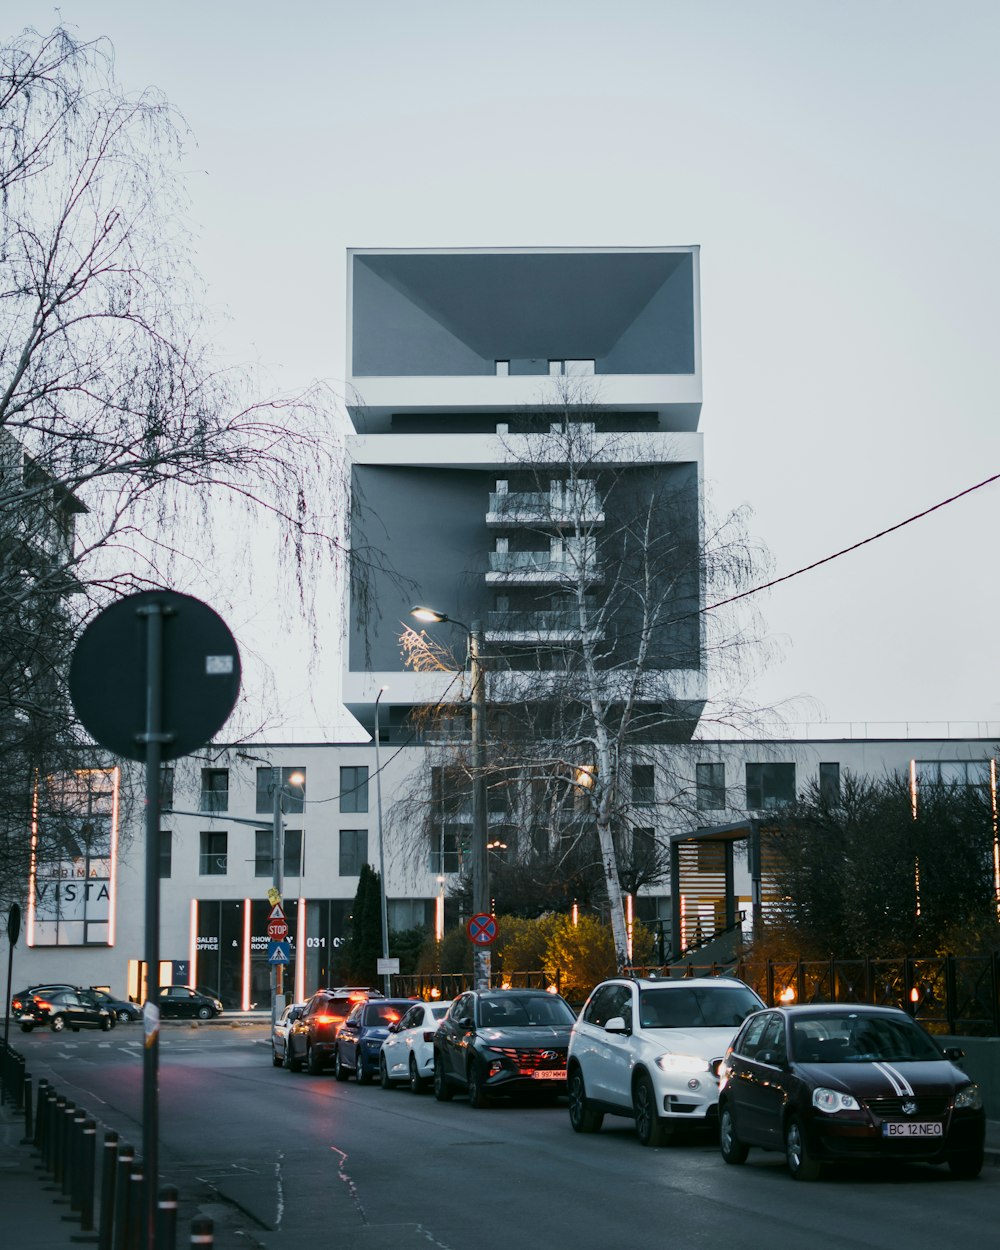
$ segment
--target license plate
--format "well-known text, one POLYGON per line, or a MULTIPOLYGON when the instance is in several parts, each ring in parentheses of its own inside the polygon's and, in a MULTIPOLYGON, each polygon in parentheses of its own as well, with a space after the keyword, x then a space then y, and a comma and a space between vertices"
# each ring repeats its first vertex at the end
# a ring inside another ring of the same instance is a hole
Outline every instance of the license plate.
POLYGON ((545 1070, 535 1069, 532 1074, 532 1078, 536 1080, 549 1080, 564 1081, 566 1078, 565 1070, 545 1070))
POLYGON ((943 1133, 943 1125, 939 1122, 882 1122, 882 1133, 884 1137, 894 1138, 903 1137, 941 1137, 943 1133))

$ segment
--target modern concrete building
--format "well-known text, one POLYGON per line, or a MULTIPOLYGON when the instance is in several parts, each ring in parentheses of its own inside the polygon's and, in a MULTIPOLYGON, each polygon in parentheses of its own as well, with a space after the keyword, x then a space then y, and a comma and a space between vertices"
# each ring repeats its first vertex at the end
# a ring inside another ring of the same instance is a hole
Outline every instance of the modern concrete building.
MULTIPOLYGON (((697 427, 702 402, 697 247, 598 249, 353 250, 348 255, 348 349, 354 502, 352 545, 359 554, 375 552, 382 563, 369 589, 378 612, 362 624, 357 595, 351 597, 343 702, 370 731, 376 694, 383 687, 384 733, 395 738, 413 706, 438 700, 449 679, 445 674, 405 671, 399 641, 413 603, 426 603, 462 623, 483 622, 486 646, 535 676, 548 666, 541 654, 569 641, 582 629, 580 606, 601 630, 603 604, 615 600, 615 554, 622 535, 621 519, 640 478, 671 494, 674 523, 697 544, 700 522, 702 443, 697 427)), ((705 667, 696 611, 663 640, 654 699, 670 705, 690 737, 705 696, 705 667)), ((694 565, 674 588, 675 604, 701 605, 699 571, 694 565)), ((447 640, 464 650, 460 631, 447 640)))

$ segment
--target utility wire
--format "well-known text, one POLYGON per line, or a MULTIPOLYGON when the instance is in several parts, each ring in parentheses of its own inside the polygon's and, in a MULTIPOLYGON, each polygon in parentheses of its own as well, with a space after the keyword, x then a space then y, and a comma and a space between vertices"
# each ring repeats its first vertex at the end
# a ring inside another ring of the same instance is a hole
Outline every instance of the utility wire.
POLYGON ((699 610, 699 615, 757 593, 791 579, 860 548, 908 525, 1000 479, 1000 473, 991 476, 977 484, 969 487, 946 499, 892 526, 792 572, 715 603, 705 606, 699 610))

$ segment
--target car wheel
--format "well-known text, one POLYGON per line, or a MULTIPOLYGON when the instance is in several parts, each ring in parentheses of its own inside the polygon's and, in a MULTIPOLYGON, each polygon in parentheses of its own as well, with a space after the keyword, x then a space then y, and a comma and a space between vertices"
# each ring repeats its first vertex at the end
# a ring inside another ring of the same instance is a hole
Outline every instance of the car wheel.
POLYGON ((114 1017, 109 1016, 102 1019, 101 1026, 102 1031, 106 1032, 110 1032, 113 1027, 115 1022, 114 1017))
POLYGON ((469 1066, 467 1077, 467 1092, 470 1106, 477 1109, 483 1109, 489 1106, 489 1098, 483 1086, 481 1074, 477 1064, 474 1059, 469 1066))
POLYGON ((633 1105, 636 1128, 641 1144, 646 1147, 658 1147, 664 1144, 669 1136, 669 1126, 665 1125, 658 1113, 655 1092, 651 1079, 646 1072, 639 1072, 633 1090, 633 1105))
POLYGON ((27 1023, 21 1023, 20 1027, 22 1031, 26 1033, 30 1033, 34 1027, 33 1024, 27 1023))
POLYGON ((211 1008, 207 1006, 202 1006, 198 1008, 197 1015, 198 1019, 205 1020, 212 1018, 213 1012, 211 1008))
POLYGON ((804 1181, 813 1181, 819 1178, 822 1168, 821 1163, 813 1156, 809 1150, 801 1122, 797 1117, 792 1117, 788 1122, 785 1132, 785 1150, 788 1167, 794 1179, 804 1181))
POLYGON ((339 1048, 336 1047, 334 1057, 334 1073, 336 1081, 344 1082, 349 1078, 350 1074, 342 1062, 339 1048))
POLYGON ((64 1030, 66 1026, 66 1022, 64 1017, 60 1015, 55 1015, 50 1022, 50 1027, 53 1032, 60 1032, 64 1030))
POLYGON ((289 1071, 293 1073, 297 1073, 301 1071, 302 1065, 302 1061, 294 1056, 290 1043, 286 1041, 286 1046, 284 1058, 284 1067, 289 1071))
POLYGON ((950 1173, 957 1179, 973 1179, 979 1176, 984 1163, 984 1150, 981 1146, 978 1150, 958 1153, 949 1156, 947 1162, 950 1173))
POLYGON ((279 1056, 275 1048, 272 1043, 272 1065, 279 1068, 283 1066, 283 1058, 279 1056))
POLYGON ((121 1009, 116 1012, 116 1020, 121 1023, 127 1023, 133 1018, 127 1009, 121 1009))
POLYGON ((433 1084, 435 1099, 440 1102, 450 1101, 453 1096, 453 1091, 444 1072, 443 1061, 440 1055, 435 1053, 434 1059, 433 1084))
MULTIPOLYGON (((323 1070, 323 1061, 322 1056, 314 1047, 310 1047, 307 1052, 306 1059, 306 1064, 308 1073, 315 1076, 320 1075, 323 1070)), ((338 1079, 343 1079, 338 1075, 338 1079)))
POLYGON ((579 1133, 595 1133, 600 1130, 604 1118, 603 1114, 593 1109, 586 1098, 584 1079, 580 1068, 574 1068, 569 1078, 567 1089, 570 1119, 573 1130, 579 1133))
POLYGON ((728 1164, 739 1165, 744 1163, 748 1155, 748 1146, 739 1140, 736 1135, 732 1112, 726 1103, 721 1110, 719 1130, 720 1136, 720 1148, 723 1159, 728 1164))
POLYGON ((356 1056, 355 1076, 358 1084, 368 1084, 372 1079, 372 1074, 366 1064, 363 1055, 359 1052, 356 1056))
POLYGON ((419 1072, 415 1057, 411 1054, 409 1060, 409 1087, 412 1093, 420 1095, 423 1092, 424 1084, 419 1072))
POLYGON ((390 1081, 387 1064, 384 1055, 380 1055, 379 1064, 379 1079, 380 1085, 383 1090, 388 1090, 392 1088, 392 1082, 390 1081))

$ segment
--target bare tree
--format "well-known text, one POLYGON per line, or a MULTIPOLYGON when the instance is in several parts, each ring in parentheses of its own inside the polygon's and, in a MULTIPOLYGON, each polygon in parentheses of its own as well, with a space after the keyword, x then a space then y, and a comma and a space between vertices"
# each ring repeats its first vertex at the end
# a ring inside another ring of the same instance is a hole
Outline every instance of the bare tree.
POLYGON ((255 378, 246 370, 217 368, 185 223, 186 197, 180 162, 186 135, 180 116, 156 90, 126 96, 116 81, 111 47, 105 40, 83 41, 59 26, 46 36, 29 30, 0 48, 0 635, 0 746, 11 791, 0 799, 9 838, 22 831, 30 777, 56 767, 75 738, 62 680, 70 645, 81 623, 115 594, 168 584, 195 586, 207 578, 224 594, 223 562, 238 570, 243 583, 256 562, 246 557, 251 537, 269 536, 277 546, 266 576, 289 579, 285 598, 312 620, 313 593, 331 576, 343 553, 347 483, 334 399, 321 385, 302 395, 258 399, 255 378), (214 530, 229 544, 226 562, 215 559, 214 530))
MULTIPOLYGON (((746 512, 738 511, 716 524, 707 514, 696 463, 671 462, 669 436, 628 426, 599 406, 583 386, 569 382, 558 405, 512 419, 504 439, 507 464, 489 506, 497 541, 488 572, 498 606, 487 618, 487 667, 489 683, 489 794, 509 796, 510 829, 528 833, 512 857, 550 882, 561 869, 576 890, 593 893, 594 877, 599 880, 620 966, 628 961, 624 894, 663 879, 668 867, 667 844, 650 827, 650 810, 693 809, 685 783, 668 775, 665 746, 689 739, 701 717, 732 723, 743 717, 740 674, 756 661, 761 636, 756 621, 703 610, 757 584, 767 563, 764 551, 748 534, 746 512), (656 789, 640 807, 632 799, 634 770, 657 763, 656 789), (705 703, 704 673, 710 665, 724 697, 705 703)), ((468 778, 472 767, 461 745, 452 764, 468 778)), ((457 709, 451 700, 435 714, 453 718, 457 709)))

